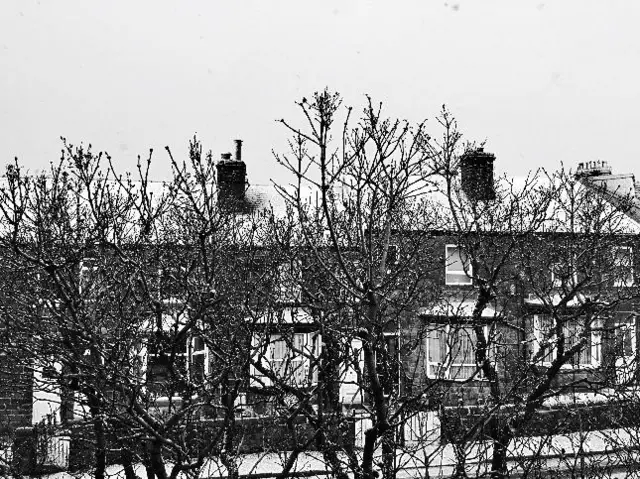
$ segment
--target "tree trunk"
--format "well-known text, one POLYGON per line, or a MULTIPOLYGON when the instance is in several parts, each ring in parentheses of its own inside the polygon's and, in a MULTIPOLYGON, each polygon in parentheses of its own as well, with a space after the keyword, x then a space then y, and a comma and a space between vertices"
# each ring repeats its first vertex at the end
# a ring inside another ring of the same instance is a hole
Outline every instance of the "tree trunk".
POLYGON ((235 447, 235 400, 237 392, 235 381, 226 377, 224 383, 224 391, 223 400, 225 407, 225 416, 223 443, 223 451, 220 457, 221 460, 227 470, 227 475, 228 479, 238 479, 239 475, 239 469, 236 462, 235 447))
POLYGON ((153 475, 159 479, 168 479, 162 454, 162 444, 160 441, 153 439, 150 446, 149 462, 149 466, 147 470, 151 469, 153 475))
POLYGON ((105 430, 101 410, 98 404, 98 400, 94 397, 90 397, 90 411, 92 418, 93 427, 96 439, 95 448, 95 470, 94 474, 96 479, 105 479, 106 463, 106 443, 105 430))
POLYGON ((491 479, 503 479, 507 477, 507 455, 508 445, 510 441, 510 437, 503 435, 499 435, 498 437, 493 439, 493 450, 491 468, 491 479))
POLYGON ((121 453, 121 461, 125 474, 125 479, 139 479, 134 470, 133 464, 133 460, 131 452, 127 447, 123 447, 121 453))
POLYGON ((376 427, 374 427, 367 430, 364 434, 365 438, 363 450, 362 463, 363 479, 375 479, 376 477, 373 472, 373 458, 375 450, 375 444, 377 437, 376 427))
POLYGON ((384 479, 395 479, 397 472, 395 466, 395 456, 396 450, 395 433, 395 429, 391 429, 386 432, 382 438, 382 464, 383 462, 382 470, 384 479))

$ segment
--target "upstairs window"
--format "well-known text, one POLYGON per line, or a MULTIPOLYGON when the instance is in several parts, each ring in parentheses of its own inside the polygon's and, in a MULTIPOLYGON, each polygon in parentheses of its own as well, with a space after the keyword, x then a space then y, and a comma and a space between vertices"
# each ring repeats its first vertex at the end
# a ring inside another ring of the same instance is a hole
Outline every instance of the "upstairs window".
POLYGON ((185 295, 185 286, 187 283, 187 268, 173 264, 166 264, 159 271, 159 295, 162 300, 175 300, 185 295))
POLYGON ((552 288, 557 289, 563 289, 572 290, 578 282, 578 277, 577 270, 575 266, 575 261, 570 262, 558 262, 552 263, 550 267, 552 288))
POLYGON ((634 285, 633 258, 633 252, 631 247, 625 246, 613 248, 613 262, 612 273, 615 287, 629 287, 634 285))
POLYGON ((446 264, 445 273, 446 273, 445 278, 446 285, 472 285, 472 268, 468 257, 460 247, 455 245, 447 245, 445 257, 446 264))
POLYGON ((91 258, 85 258, 80 262, 79 279, 79 293, 86 298, 94 299, 97 293, 98 275, 97 273, 98 269, 95 259, 91 258))
POLYGON ((285 303, 297 303, 301 301, 302 285, 302 267, 300 261, 293 260, 285 262, 278 265, 278 300, 285 303))

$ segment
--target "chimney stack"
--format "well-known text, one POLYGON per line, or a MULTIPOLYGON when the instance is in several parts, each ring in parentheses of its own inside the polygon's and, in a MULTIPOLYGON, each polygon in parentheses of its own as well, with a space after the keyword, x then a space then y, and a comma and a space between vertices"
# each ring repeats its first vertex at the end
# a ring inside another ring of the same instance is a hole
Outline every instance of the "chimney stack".
POLYGON ((608 162, 600 160, 592 161, 583 162, 579 163, 575 175, 578 178, 583 178, 600 176, 611 175, 612 173, 612 169, 608 162))
POLYGON ((217 186, 218 202, 225 207, 242 212, 245 206, 246 172, 246 165, 241 159, 241 152, 242 140, 235 140, 236 148, 236 156, 234 160, 231 153, 222 153, 220 161, 216 164, 217 174, 217 186))
POLYGON ((238 162, 242 161, 242 140, 240 139, 236 139, 235 141, 234 139, 235 145, 235 158, 238 162))
POLYGON ((493 163, 495 160, 495 155, 485 152, 482 147, 473 150, 468 150, 461 156, 460 161, 461 177, 462 189, 468 198, 473 201, 487 201, 495 199, 493 163))

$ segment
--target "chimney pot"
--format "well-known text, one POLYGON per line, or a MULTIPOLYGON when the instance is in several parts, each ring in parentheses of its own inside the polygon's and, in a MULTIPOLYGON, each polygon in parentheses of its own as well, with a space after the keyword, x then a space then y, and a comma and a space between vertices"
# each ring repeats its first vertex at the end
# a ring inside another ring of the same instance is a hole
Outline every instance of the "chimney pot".
POLYGON ((244 142, 240 139, 236 139, 235 142, 235 157, 236 161, 242 161, 242 144, 244 142))

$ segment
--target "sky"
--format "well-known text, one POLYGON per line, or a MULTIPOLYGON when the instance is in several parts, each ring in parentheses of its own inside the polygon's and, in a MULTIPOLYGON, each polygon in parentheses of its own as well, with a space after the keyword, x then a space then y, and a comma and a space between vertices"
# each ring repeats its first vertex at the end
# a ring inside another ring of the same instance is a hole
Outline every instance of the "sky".
POLYGON ((552 169, 598 159, 608 161, 616 173, 638 172, 640 111, 640 2, 612 0, 515 1, 511 0, 381 1, 349 0, 314 2, 302 0, 183 0, 179 1, 1 0, 0 5, 0 164, 2 168, 16 157, 29 169, 40 170, 60 157, 61 135, 73 143, 91 144, 95 151, 106 150, 120 169, 134 169, 138 154, 145 158, 154 149, 152 176, 159 181, 168 178, 171 169, 164 148, 168 144, 178 159, 186 157, 188 142, 195 134, 214 155, 233 150, 235 137, 245 140, 243 153, 251 183, 286 182, 287 177, 274 161, 272 151, 285 151, 288 133, 276 120, 283 117, 294 124, 303 124, 294 102, 326 87, 341 93, 345 104, 362 107, 366 93, 384 104, 387 115, 417 122, 426 119, 429 131, 438 132, 433 120, 444 103, 452 111, 466 140, 486 141, 485 149, 495 153, 497 170, 518 177, 539 166, 552 169))

